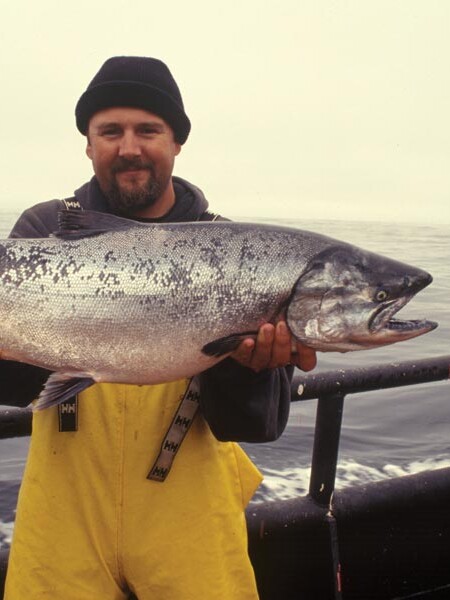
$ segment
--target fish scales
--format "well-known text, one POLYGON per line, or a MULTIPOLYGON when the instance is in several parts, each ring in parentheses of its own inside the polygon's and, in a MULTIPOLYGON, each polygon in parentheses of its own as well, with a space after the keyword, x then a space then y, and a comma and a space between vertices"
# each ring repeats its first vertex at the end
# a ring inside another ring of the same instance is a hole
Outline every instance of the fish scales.
MULTIPOLYGON (((220 338, 237 331, 257 329, 261 323, 273 317, 280 302, 284 301, 292 288, 295 278, 280 267, 291 257, 298 269, 299 253, 288 232, 267 236, 247 226, 209 224, 197 233, 198 227, 190 225, 160 228, 136 228, 133 233, 117 231, 73 241, 54 238, 3 242, 1 283, 3 312, 8 318, 8 336, 11 353, 42 354, 46 366, 52 370, 61 370, 70 359, 70 370, 87 371, 93 360, 98 365, 100 355, 106 356, 98 370, 109 380, 116 374, 107 372, 112 361, 128 362, 139 382, 148 381, 147 362, 155 380, 170 377, 179 357, 179 347, 196 345, 200 348, 214 337, 220 338), (168 343, 168 331, 179 331, 178 344, 168 343)), ((191 360, 194 370, 202 363, 207 366, 216 361, 199 353, 191 360)))

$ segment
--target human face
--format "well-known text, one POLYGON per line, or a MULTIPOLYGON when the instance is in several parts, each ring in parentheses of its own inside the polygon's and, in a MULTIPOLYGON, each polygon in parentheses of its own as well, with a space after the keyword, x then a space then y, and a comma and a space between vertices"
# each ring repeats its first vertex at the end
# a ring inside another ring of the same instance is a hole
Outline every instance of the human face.
POLYGON ((172 174, 175 158, 181 150, 180 144, 175 142, 172 129, 163 119, 152 113, 139 109, 128 107, 113 107, 95 113, 89 123, 86 153, 92 162, 96 177, 114 212, 129 216, 137 216, 155 218, 164 215, 175 203, 175 195, 172 183, 172 174))

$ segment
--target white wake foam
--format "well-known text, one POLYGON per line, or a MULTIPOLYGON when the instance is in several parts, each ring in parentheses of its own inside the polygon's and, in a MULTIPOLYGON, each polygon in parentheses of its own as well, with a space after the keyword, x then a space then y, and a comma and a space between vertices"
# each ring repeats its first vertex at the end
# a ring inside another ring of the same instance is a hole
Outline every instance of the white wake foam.
POLYGON ((9 546, 11 542, 14 524, 13 522, 9 522, 3 523, 5 522, 0 521, 0 549, 4 548, 9 546))
MULTIPOLYGON (((336 490, 356 485, 363 485, 369 483, 446 467, 450 467, 450 457, 444 456, 432 459, 416 460, 405 466, 387 464, 380 468, 362 464, 352 460, 343 460, 338 463, 336 482, 336 490)), ((306 494, 309 488, 310 466, 302 466, 277 471, 262 467, 264 480, 253 500, 255 502, 270 501, 292 499, 306 494)))

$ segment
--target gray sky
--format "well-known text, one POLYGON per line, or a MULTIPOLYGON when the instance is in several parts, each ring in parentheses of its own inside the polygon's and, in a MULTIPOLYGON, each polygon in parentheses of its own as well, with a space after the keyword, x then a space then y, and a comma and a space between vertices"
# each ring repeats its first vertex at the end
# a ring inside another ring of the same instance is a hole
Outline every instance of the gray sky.
POLYGON ((84 153, 85 142, 74 126, 75 103, 105 59, 120 54, 154 56, 166 61, 180 86, 193 130, 177 162, 175 173, 203 188, 214 210, 233 217, 292 217, 450 223, 450 0, 226 0, 172 0, 168 2, 112 0, 16 0, 2 5, 0 28, 0 62, 3 159, 1 163, 0 194, 3 209, 20 210, 39 201, 66 196, 91 176, 91 165, 84 153))

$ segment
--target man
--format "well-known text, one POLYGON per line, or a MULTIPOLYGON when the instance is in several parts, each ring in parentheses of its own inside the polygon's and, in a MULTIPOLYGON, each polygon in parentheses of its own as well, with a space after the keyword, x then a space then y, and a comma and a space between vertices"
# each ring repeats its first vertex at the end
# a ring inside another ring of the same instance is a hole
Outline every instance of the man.
MULTIPOLYGON (((291 338, 284 322, 262 326, 256 341, 245 339, 233 355, 196 378, 152 386, 97 384, 84 391, 64 410, 53 408, 35 414, 29 456, 20 495, 6 588, 6 600, 120 600, 132 591, 139 600, 189 599, 252 600, 258 598, 253 572, 248 558, 244 509, 262 478, 235 441, 266 441, 278 438, 286 424, 290 400, 289 378, 284 366, 292 362, 308 371, 315 366, 315 353, 298 344, 296 356, 291 357, 291 338), (200 393, 200 412, 188 419, 190 426, 167 459, 164 441, 186 406, 186 398, 200 393)), ((206 199, 197 187, 172 175, 174 162, 191 129, 178 87, 167 67, 157 59, 136 57, 114 57, 105 62, 75 107, 77 127, 87 138, 87 155, 92 161, 95 177, 76 191, 67 205, 98 210, 152 222, 211 220, 206 199)), ((56 200, 37 205, 23 214, 11 233, 12 237, 46 236, 57 228, 57 214, 63 202, 56 200)), ((28 383, 24 395, 36 394, 48 374, 33 367, 3 363, 4 377, 27 373, 28 383)), ((17 379, 16 397, 20 395, 21 377, 17 379)))

